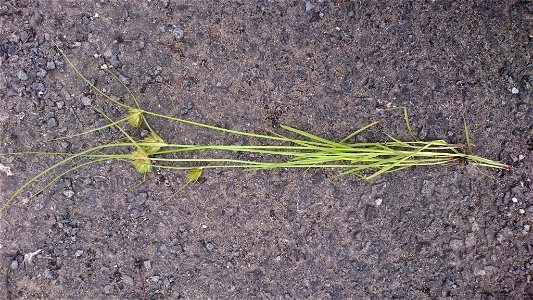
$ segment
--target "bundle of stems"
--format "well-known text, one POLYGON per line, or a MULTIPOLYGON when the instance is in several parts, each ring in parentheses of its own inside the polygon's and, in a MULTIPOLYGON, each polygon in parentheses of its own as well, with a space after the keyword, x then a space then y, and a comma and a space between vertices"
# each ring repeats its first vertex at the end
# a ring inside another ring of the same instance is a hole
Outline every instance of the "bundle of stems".
POLYGON ((37 195, 58 179, 77 169, 92 164, 112 160, 122 161, 131 164, 137 172, 145 175, 155 169, 189 170, 184 187, 200 178, 204 169, 238 168, 252 170, 287 168, 317 168, 340 169, 338 175, 355 175, 363 179, 371 179, 377 176, 415 166, 426 166, 459 162, 499 169, 509 169, 508 165, 472 154, 468 129, 465 122, 466 144, 450 144, 443 140, 421 141, 417 140, 412 131, 406 109, 404 108, 404 122, 414 141, 401 141, 388 135, 390 141, 380 142, 350 142, 356 136, 381 122, 373 122, 357 130, 339 141, 330 140, 289 126, 282 125, 285 134, 273 132, 262 134, 234 130, 179 118, 164 114, 142 109, 139 102, 129 88, 105 65, 101 66, 112 78, 125 88, 133 101, 134 105, 127 105, 112 98, 86 78, 56 44, 56 47, 69 65, 85 83, 109 102, 127 111, 127 115, 118 120, 113 120, 104 112, 93 108, 109 120, 109 124, 67 138, 71 138, 96 132, 111 127, 118 129, 123 135, 120 139, 83 150, 77 153, 51 152, 20 152, 0 155, 52 155, 63 156, 63 159, 37 174, 20 186, 0 208, 0 214, 25 189, 46 175, 54 174, 53 178, 32 194, 37 195), (147 118, 158 118, 173 122, 186 124, 228 134, 250 137, 260 142, 256 145, 214 144, 180 144, 168 142, 162 139, 150 125, 147 118), (136 138, 128 132, 128 127, 138 128, 142 126, 149 130, 149 135, 143 138, 136 138), (248 158, 235 159, 235 153, 248 158), (214 158, 212 153, 221 155, 214 158))

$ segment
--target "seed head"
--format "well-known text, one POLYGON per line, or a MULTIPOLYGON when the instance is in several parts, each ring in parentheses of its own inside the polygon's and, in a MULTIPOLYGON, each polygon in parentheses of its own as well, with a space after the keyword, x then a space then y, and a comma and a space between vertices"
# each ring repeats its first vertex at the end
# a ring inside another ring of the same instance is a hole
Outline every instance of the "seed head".
POLYGON ((151 171, 152 167, 152 163, 146 152, 143 150, 138 149, 131 153, 131 161, 134 167, 139 173, 144 174, 145 174, 151 171))
POLYGON ((138 109, 134 108, 130 108, 129 111, 128 122, 134 127, 138 127, 141 125, 142 119, 142 111, 138 109))
MULTIPOLYGON (((152 133, 142 141, 146 143, 151 143, 166 144, 162 138, 158 135, 156 133, 152 133)), ((148 155, 158 152, 161 149, 162 145, 152 145, 150 146, 144 146, 142 147, 148 155)))

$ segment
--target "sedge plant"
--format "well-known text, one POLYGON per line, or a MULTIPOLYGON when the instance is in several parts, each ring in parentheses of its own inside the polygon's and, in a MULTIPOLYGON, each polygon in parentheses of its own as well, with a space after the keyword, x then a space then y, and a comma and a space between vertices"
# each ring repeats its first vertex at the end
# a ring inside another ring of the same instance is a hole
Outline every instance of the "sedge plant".
POLYGON ((475 155, 471 151, 470 135, 465 121, 464 126, 466 144, 452 144, 440 139, 427 141, 419 141, 413 133, 406 108, 402 108, 407 131, 412 135, 413 141, 402 141, 388 135, 389 140, 382 142, 352 142, 353 138, 381 122, 373 122, 364 126, 338 141, 324 138, 308 132, 286 125, 281 125, 282 132, 271 132, 267 134, 254 133, 230 129, 176 117, 142 108, 139 102, 131 91, 106 64, 100 67, 126 90, 133 103, 126 104, 111 97, 86 78, 58 46, 54 44, 56 48, 70 67, 89 87, 102 96, 105 101, 116 106, 124 111, 124 117, 114 120, 98 108, 92 107, 108 120, 108 124, 67 138, 72 138, 93 133, 111 127, 118 129, 123 136, 119 139, 88 148, 77 153, 57 152, 20 152, 0 155, 56 155, 64 158, 40 172, 25 182, 5 201, 1 204, 0 213, 8 207, 16 197, 33 184, 47 176, 52 178, 44 185, 37 189, 36 195, 48 188, 55 181, 76 169, 105 161, 114 160, 130 164, 136 171, 144 176, 156 169, 183 170, 188 171, 186 182, 171 197, 190 184, 198 181, 205 169, 233 169, 256 170, 287 168, 309 169, 313 168, 326 169, 338 169, 338 176, 350 175, 369 180, 381 175, 417 166, 428 166, 464 162, 478 166, 499 169, 509 169, 509 165, 475 155), (148 118, 158 118, 170 122, 186 124, 222 133, 255 138, 259 143, 255 145, 211 144, 182 144, 163 139, 149 124, 148 118), (143 138, 137 138, 130 130, 141 127, 147 128, 149 135, 143 138), (235 158, 236 152, 249 158, 239 159, 235 158))

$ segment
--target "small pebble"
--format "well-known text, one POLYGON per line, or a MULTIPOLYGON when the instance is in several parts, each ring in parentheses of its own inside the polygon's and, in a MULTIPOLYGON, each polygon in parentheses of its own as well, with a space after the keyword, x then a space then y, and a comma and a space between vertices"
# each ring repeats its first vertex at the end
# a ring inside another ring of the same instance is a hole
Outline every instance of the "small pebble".
POLYGON ((35 59, 35 62, 39 65, 45 65, 46 63, 46 59, 42 57, 39 57, 35 59))
POLYGON ((133 278, 127 275, 122 275, 122 281, 126 284, 130 286, 133 286, 134 284, 134 282, 133 278))
POLYGON ((151 261, 149 260, 146 261, 145 262, 144 260, 143 265, 146 270, 150 270, 152 268, 151 263, 151 261))
POLYGON ((313 9, 314 7, 314 6, 311 2, 307 1, 306 0, 305 7, 305 11, 307 12, 313 9))
POLYGON ((501 243, 507 240, 513 236, 513 233, 511 229, 507 227, 503 227, 497 234, 496 237, 497 241, 501 243))
POLYGON ((82 17, 82 23, 85 25, 89 25, 91 21, 89 17, 85 15, 85 16, 82 17))
POLYGON ((43 16, 39 11, 35 11, 30 20, 30 24, 34 27, 35 27, 41 24, 43 20, 43 16))
POLYGON ((28 79, 28 76, 26 72, 22 70, 19 70, 17 74, 18 79, 22 81, 24 81, 28 79))
POLYGON ((15 35, 17 34, 12 33, 9 37, 9 41, 15 43, 17 43, 19 40, 19 36, 15 35))
POLYGON ((189 234, 189 232, 186 226, 185 225, 181 225, 178 227, 179 233, 179 237, 182 238, 186 238, 189 234))
POLYGON ((58 125, 56 118, 52 117, 47 120, 47 127, 50 128, 57 127, 58 125))
POLYGON ((464 245, 464 242, 462 240, 456 239, 452 239, 449 243, 449 245, 451 249, 456 251, 461 249, 464 245))
POLYGON ((168 279, 164 279, 163 284, 165 288, 168 288, 170 285, 172 281, 168 279))
POLYGON ((141 214, 141 212, 137 209, 132 209, 130 216, 134 219, 138 218, 141 214))
POLYGON ((469 248, 474 247, 476 244, 476 237, 474 233, 470 233, 466 236, 465 241, 465 246, 469 248))
POLYGON ((428 180, 424 180, 423 183, 423 185, 421 191, 422 194, 429 195, 433 193, 435 189, 435 184, 432 182, 428 180))
POLYGON ((105 294, 109 294, 113 291, 113 287, 110 285, 106 285, 104 288, 104 292, 105 294))
POLYGON ((31 89, 36 92, 44 92, 46 89, 43 83, 37 82, 35 82, 31 84, 31 89))
POLYGON ((161 276, 159 276, 155 275, 157 276, 153 276, 149 279, 151 279, 151 281, 157 283, 159 281, 160 277, 161 276))
POLYGON ((41 78, 45 77, 47 73, 47 71, 41 68, 36 72, 36 75, 41 78))
POLYGON ((83 253, 83 250, 77 250, 75 253, 75 257, 79 257, 83 255, 84 251, 83 253))
POLYGON ((73 192, 75 191, 69 190, 65 190, 64 192, 63 190, 63 195, 67 197, 68 198, 69 198, 73 197, 75 193, 73 192))
POLYGON ((371 187, 371 192, 374 196, 382 194, 386 189, 387 187, 387 183, 385 182, 380 183, 376 184, 371 187))
POLYGON ((177 26, 173 26, 173 30, 172 28, 171 33, 173 35, 176 40, 181 40, 183 38, 184 32, 181 28, 177 26))
POLYGON ((519 185, 517 185, 513 187, 512 186, 511 191, 514 195, 515 194, 519 193, 521 189, 521 186, 519 185))
POLYGON ((49 268, 46 268, 43 273, 43 276, 48 279, 54 279, 54 277, 52 273, 49 268))
POLYGON ((511 202, 517 203, 518 201, 519 200, 515 197, 514 196, 511 200, 513 201, 511 202))
POLYGON ((514 94, 518 94, 519 93, 519 89, 515 87, 513 87, 511 91, 513 95, 514 94))
POLYGON ((52 70, 56 68, 56 66, 54 62, 52 61, 48 61, 46 65, 46 67, 48 70, 52 70))
POLYGON ((382 203, 382 199, 381 198, 377 198, 375 201, 375 205, 378 206, 380 206, 382 203))
POLYGON ((84 97, 81 98, 81 100, 82 104, 86 106, 90 106, 92 104, 92 100, 89 98, 84 96, 84 97))
POLYGON ((29 36, 28 32, 24 31, 23 30, 20 34, 20 40, 25 43, 26 42, 28 41, 29 36))
POLYGON ((12 261, 10 265, 10 267, 12 270, 16 270, 17 269, 19 265, 17 260, 16 259, 12 261))
POLYGON ((103 54, 105 58, 111 58, 113 55, 112 49, 107 49, 103 54))
POLYGON ((145 192, 141 192, 134 197, 133 202, 134 205, 137 206, 143 205, 147 200, 148 198, 148 194, 145 192))
POLYGON ((209 251, 213 251, 215 247, 214 244, 210 243, 207 243, 206 245, 206 249, 209 251))
POLYGON ((523 209, 519 209, 519 213, 522 214, 526 213, 525 212, 525 210, 523 209))
POLYGON ((60 142, 60 144, 61 148, 66 150, 70 147, 70 143, 66 141, 64 141, 60 142))
POLYGON ((178 244, 179 245, 175 245, 170 249, 170 253, 175 254, 177 254, 183 252, 183 250, 182 246, 178 244))

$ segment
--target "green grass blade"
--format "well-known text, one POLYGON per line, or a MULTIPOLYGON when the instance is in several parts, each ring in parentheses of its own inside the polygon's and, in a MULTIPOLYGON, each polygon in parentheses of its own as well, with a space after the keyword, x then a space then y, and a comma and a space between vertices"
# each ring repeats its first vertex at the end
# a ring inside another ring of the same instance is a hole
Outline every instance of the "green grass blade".
POLYGON ((472 154, 472 145, 470 140, 470 136, 468 128, 466 121, 465 119, 464 121, 464 126, 465 136, 467 148, 468 154, 472 154))
POLYGON ((41 188, 31 196, 27 199, 30 199, 38 195, 53 184, 55 182, 61 178, 69 173, 85 166, 103 161, 110 160, 110 158, 106 157, 102 158, 93 160, 79 164, 76 165, 70 168, 56 176, 51 180, 43 187, 41 188))
POLYGON ((297 129, 296 128, 285 125, 280 125, 280 127, 288 131, 292 132, 310 139, 323 144, 326 145, 336 147, 343 148, 345 147, 343 144, 334 142, 320 137, 316 135, 297 129))
POLYGON ((365 131, 371 127, 372 127, 380 123, 381 123, 381 121, 378 121, 371 123, 361 128, 350 134, 341 140, 340 143, 344 143, 352 138, 357 135, 364 131, 365 131))
POLYGON ((128 120, 128 116, 124 118, 120 119, 111 123, 93 129, 77 134, 56 138, 45 141, 45 142, 52 141, 56 141, 73 138, 89 134, 114 126, 128 120))
POLYGON ((108 95, 100 89, 97 87, 80 72, 78 68, 74 65, 68 57, 56 43, 52 41, 55 47, 68 64, 85 83, 102 96, 109 101, 120 107, 126 108, 127 109, 132 108, 129 106, 119 102, 108 95))

